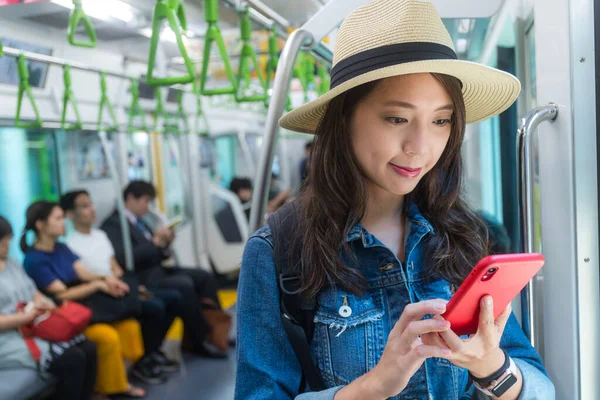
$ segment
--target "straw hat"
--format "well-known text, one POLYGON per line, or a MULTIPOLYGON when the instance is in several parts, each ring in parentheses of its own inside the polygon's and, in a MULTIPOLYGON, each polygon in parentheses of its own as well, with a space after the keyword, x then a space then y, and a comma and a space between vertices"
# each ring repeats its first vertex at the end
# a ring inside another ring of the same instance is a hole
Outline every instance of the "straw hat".
POLYGON ((520 93, 520 82, 512 75, 478 63, 458 60, 451 38, 433 5, 429 2, 416 0, 376 0, 356 10, 346 18, 338 33, 331 75, 331 89, 324 95, 286 114, 280 121, 282 128, 307 133, 314 133, 330 101, 337 96, 362 84, 384 78, 414 73, 438 73, 457 77, 463 84, 462 90, 466 107, 467 123, 478 122, 499 114, 512 105, 520 93))

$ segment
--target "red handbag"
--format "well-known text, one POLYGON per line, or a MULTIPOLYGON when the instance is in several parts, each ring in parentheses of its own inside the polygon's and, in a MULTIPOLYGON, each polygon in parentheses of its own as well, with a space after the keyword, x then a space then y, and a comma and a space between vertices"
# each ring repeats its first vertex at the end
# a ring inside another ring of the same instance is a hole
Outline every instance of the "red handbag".
MULTIPOLYGON (((88 325, 92 317, 92 312, 89 308, 75 302, 64 301, 61 306, 57 307, 56 309, 37 318, 31 324, 20 327, 24 337, 34 337, 53 342, 67 342, 83 331, 88 325)), ((17 307, 17 311, 25 311, 26 303, 21 303, 17 307)))

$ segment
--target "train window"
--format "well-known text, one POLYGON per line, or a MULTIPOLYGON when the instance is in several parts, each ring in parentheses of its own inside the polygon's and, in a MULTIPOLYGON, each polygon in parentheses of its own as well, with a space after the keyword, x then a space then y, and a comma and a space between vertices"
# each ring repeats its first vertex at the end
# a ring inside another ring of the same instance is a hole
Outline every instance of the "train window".
POLYGON ((147 132, 139 131, 127 136, 127 174, 129 180, 139 180, 152 181, 152 171, 150 163, 150 136, 147 132))
MULTIPOLYGON (((38 131, 15 128, 0 128, 0 179, 2 190, 2 196, 0 196, 0 214, 10 221, 16 236, 21 232, 25 225, 25 212, 28 205, 34 201, 43 199, 57 201, 59 192, 59 185, 57 159, 55 139, 52 131, 38 131)), ((18 247, 17 240, 12 240, 10 252, 10 256, 20 260, 24 257, 18 247)))
POLYGON ((220 184, 221 186, 226 187, 236 174, 236 168, 238 163, 236 145, 237 137, 228 135, 226 136, 220 136, 215 139, 215 146, 217 162, 217 169, 215 179, 216 183, 220 184))
POLYGON ((180 146, 176 135, 169 134, 165 134, 163 144, 163 163, 165 191, 166 196, 167 214, 169 219, 185 216, 185 194, 183 176, 184 171, 181 163, 180 146))
MULTIPOLYGON (((3 83, 15 85, 19 85, 19 77, 17 67, 17 59, 12 57, 4 57, 0 59, 0 83, 3 83)), ((28 61, 27 64, 29 75, 29 82, 32 87, 44 88, 48 71, 48 64, 34 61, 28 61)), ((52 49, 45 47, 41 47, 37 45, 0 36, 0 40, 4 46, 33 52, 46 55, 52 55, 52 49)))

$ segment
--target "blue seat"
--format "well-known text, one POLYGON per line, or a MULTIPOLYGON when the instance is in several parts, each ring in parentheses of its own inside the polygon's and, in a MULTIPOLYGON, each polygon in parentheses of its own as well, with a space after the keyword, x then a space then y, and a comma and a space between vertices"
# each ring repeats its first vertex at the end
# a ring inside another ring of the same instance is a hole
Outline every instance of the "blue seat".
POLYGON ((22 400, 34 398, 41 398, 43 393, 52 388, 54 383, 52 380, 48 381, 42 379, 35 370, 22 368, 24 369, 2 370, 0 373, 0 399, 7 399, 22 400))

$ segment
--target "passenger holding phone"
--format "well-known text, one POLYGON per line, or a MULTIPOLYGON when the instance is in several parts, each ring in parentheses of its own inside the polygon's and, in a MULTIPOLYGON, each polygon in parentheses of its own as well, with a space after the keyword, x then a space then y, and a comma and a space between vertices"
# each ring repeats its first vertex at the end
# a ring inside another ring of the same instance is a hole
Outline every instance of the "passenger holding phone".
POLYGON ((341 27, 336 42, 331 90, 320 98, 289 113, 279 122, 286 129, 315 134, 308 184, 297 202, 269 218, 269 223, 248 240, 242 263, 238 294, 238 363, 235 399, 420 399, 453 400, 492 397, 502 399, 554 399, 554 389, 538 357, 509 308, 496 318, 483 296, 477 332, 472 338, 456 336, 443 316, 446 304, 477 263, 489 253, 485 227, 462 199, 462 146, 466 124, 493 117, 509 107, 517 97, 521 86, 515 77, 488 67, 458 60, 451 39, 431 2, 411 0, 374 0, 350 15, 341 27))

